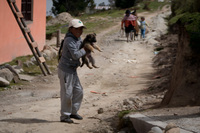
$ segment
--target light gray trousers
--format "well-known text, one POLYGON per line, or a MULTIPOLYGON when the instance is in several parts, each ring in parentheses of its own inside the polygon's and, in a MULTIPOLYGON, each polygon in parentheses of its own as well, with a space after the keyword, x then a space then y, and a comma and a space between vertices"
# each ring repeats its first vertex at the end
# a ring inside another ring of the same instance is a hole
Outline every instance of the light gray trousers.
POLYGON ((80 83, 80 81, 78 77, 77 73, 72 74, 64 72, 60 69, 58 67, 58 76, 60 80, 60 85, 61 91, 60 89, 61 106, 61 111, 60 109, 61 116, 61 120, 62 118, 64 119, 66 115, 76 114, 79 109, 80 108, 83 97, 83 89, 80 83))

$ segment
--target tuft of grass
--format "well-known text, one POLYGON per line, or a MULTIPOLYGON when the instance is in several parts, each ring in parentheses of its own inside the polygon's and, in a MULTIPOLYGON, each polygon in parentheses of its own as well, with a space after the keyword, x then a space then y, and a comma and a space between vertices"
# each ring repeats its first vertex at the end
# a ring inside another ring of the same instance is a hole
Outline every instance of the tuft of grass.
MULTIPOLYGON (((26 74, 34 76, 42 74, 41 70, 39 66, 40 65, 31 65, 28 67, 24 65, 22 67, 23 71, 24 70, 23 74, 26 74)), ((12 65, 10 66, 17 65, 17 60, 19 60, 24 63, 24 62, 29 61, 30 61, 30 60, 33 56, 34 55, 30 55, 26 56, 21 56, 14 59, 10 62, 8 62, 2 65, 8 64, 12 65)), ((56 67, 58 64, 57 58, 55 58, 51 60, 46 60, 46 63, 48 67, 50 70, 50 71, 54 72, 56 69, 56 67)))
POLYGON ((124 110, 118 113, 119 120, 120 118, 120 121, 123 117, 131 112, 133 112, 133 110, 124 110))

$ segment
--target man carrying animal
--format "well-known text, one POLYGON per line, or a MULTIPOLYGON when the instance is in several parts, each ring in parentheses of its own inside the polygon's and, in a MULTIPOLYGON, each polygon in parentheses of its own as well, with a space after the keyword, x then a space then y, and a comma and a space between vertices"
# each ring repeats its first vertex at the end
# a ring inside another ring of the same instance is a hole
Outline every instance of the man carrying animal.
POLYGON ((82 22, 78 19, 74 19, 69 23, 69 27, 68 32, 65 37, 62 48, 61 56, 59 61, 58 70, 58 76, 60 80, 60 87, 61 107, 60 114, 61 112, 60 120, 61 122, 72 123, 74 121, 70 119, 73 118, 78 120, 82 120, 83 118, 77 113, 81 105, 81 104, 83 97, 83 89, 79 80, 79 78, 77 74, 77 69, 80 65, 80 63, 79 59, 85 55, 86 53, 86 48, 80 48, 82 41, 80 37, 82 35, 84 26, 82 22))
POLYGON ((133 36, 132 33, 133 35, 132 31, 134 31, 134 27, 136 26, 136 18, 137 20, 136 16, 132 15, 130 11, 131 10, 126 10, 124 18, 122 20, 121 25, 121 29, 124 29, 124 25, 125 27, 125 31, 127 39, 127 42, 129 42, 129 34, 131 38, 131 41, 133 39, 132 36, 133 36))

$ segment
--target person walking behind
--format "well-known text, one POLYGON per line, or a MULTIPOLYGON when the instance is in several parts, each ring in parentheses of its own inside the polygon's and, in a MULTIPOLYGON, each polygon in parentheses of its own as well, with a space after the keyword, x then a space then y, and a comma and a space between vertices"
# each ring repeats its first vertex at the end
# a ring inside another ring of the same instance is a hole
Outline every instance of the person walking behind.
POLYGON ((141 17, 140 25, 141 33, 141 39, 145 39, 146 26, 147 28, 148 26, 148 24, 146 22, 144 17, 141 17))
POLYGON ((59 61, 58 70, 58 75, 60 82, 60 90, 61 106, 60 115, 61 113, 60 120, 61 122, 72 123, 74 121, 70 119, 73 118, 78 120, 82 120, 83 118, 77 113, 81 105, 81 104, 83 97, 83 89, 80 82, 79 78, 77 74, 77 69, 80 65, 80 63, 79 59, 86 54, 86 52, 84 48, 80 49, 80 45, 82 44, 82 41, 80 37, 82 34, 85 27, 81 20, 77 19, 73 19, 69 24, 69 28, 64 39, 64 42, 62 48, 61 57, 59 61))
POLYGON ((127 39, 127 42, 129 42, 129 34, 132 41, 133 38, 133 34, 132 31, 134 31, 134 27, 136 24, 135 25, 136 21, 136 16, 132 15, 130 11, 131 10, 126 10, 124 18, 122 19, 121 26, 122 31, 124 28, 124 24, 125 26, 125 31, 127 39))

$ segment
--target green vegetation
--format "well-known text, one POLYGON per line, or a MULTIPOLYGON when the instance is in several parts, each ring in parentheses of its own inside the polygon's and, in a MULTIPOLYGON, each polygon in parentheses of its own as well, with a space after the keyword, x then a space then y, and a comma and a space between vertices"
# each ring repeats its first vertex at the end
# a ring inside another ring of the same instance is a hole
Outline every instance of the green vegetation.
POLYGON ((134 6, 137 0, 115 0, 115 5, 116 7, 124 9, 127 8, 134 6))
POLYGON ((53 4, 52 10, 51 10, 54 15, 56 15, 66 11, 73 15, 78 16, 81 12, 85 11, 86 7, 89 7, 90 9, 94 9, 95 5, 94 0, 75 0, 77 1, 71 0, 52 0, 53 4))
POLYGON ((198 0, 176 0, 172 1, 172 15, 170 21, 169 20, 169 25, 173 26, 173 25, 178 23, 184 26, 190 37, 190 45, 192 49, 196 51, 200 51, 200 43, 199 45, 200 37, 200 4, 198 0))
POLYGON ((29 55, 27 56, 21 56, 14 59, 10 62, 9 62, 5 64, 10 64, 12 67, 12 65, 16 65, 18 59, 19 60, 23 62, 27 62, 26 61, 31 59, 33 56, 34 55, 29 55))
MULTIPOLYGON (((41 74, 40 70, 41 72, 40 68, 35 66, 36 65, 31 65, 28 67, 24 65, 22 67, 23 71, 24 69, 24 74, 36 75, 41 74)), ((33 56, 34 55, 30 55, 26 56, 21 56, 16 58, 10 62, 6 63, 9 64, 12 66, 12 65, 16 65, 18 60, 22 62, 30 61, 30 60, 33 56)))
POLYGON ((124 110, 118 113, 118 116, 120 120, 126 115, 132 112, 135 112, 132 110, 124 110))
POLYGON ((95 13, 97 14, 88 15, 84 15, 79 18, 84 22, 85 26, 86 24, 87 29, 84 30, 84 33, 87 34, 93 32, 98 33, 112 26, 117 24, 121 19, 124 13, 124 10, 107 10, 109 11, 99 12, 95 13))
MULTIPOLYGON (((23 64, 22 67, 23 71, 24 70, 23 74, 33 75, 31 76, 39 75, 41 74, 41 70, 39 66, 37 65, 30 64, 28 68, 27 66, 23 64)), ((10 64, 12 67, 12 65, 16 65, 17 64, 17 60, 19 60, 24 63, 24 62, 29 61, 30 61, 30 60, 33 56, 34 55, 30 55, 26 56, 21 56, 14 59, 10 62, 9 62, 5 64, 10 64)), ((55 67, 53 66, 57 66, 58 63, 57 58, 55 58, 51 60, 46 60, 46 64, 47 64, 50 70, 50 71, 54 72, 55 71, 55 67)))
POLYGON ((159 2, 156 0, 157 1, 153 1, 151 2, 147 1, 139 3, 136 7, 136 9, 140 9, 136 11, 138 12, 142 12, 146 11, 144 8, 146 4, 148 7, 150 12, 153 12, 157 10, 162 9, 163 6, 167 5, 171 6, 169 5, 172 4, 167 1, 163 2, 159 2))
POLYGON ((7 89, 12 89, 12 86, 15 85, 20 85, 27 84, 24 82, 26 82, 25 80, 22 84, 21 80, 19 83, 15 83, 12 81, 11 81, 9 86, 5 87, 0 87, 0 91, 3 91, 7 89))
POLYGON ((164 2, 159 2, 156 0, 157 1, 150 2, 149 7, 152 11, 156 11, 158 9, 162 9, 162 7, 164 7, 166 5, 170 4, 170 3, 166 1, 164 2))
POLYGON ((49 26, 46 27, 46 34, 50 34, 55 32, 59 29, 62 28, 60 27, 64 25, 58 24, 57 25, 49 26))
POLYGON ((172 25, 178 22, 179 21, 183 24, 184 24, 185 27, 188 32, 200 32, 200 13, 198 12, 191 13, 187 12, 185 13, 183 13, 175 16, 170 19, 169 24, 172 25))
POLYGON ((124 111, 120 111, 118 114, 119 121, 118 122, 117 128, 120 129, 125 128, 123 127, 128 127, 131 132, 132 133, 136 133, 136 132, 133 126, 132 125, 132 124, 129 119, 123 119, 124 116, 132 112, 134 112, 134 110, 122 110, 124 111))
MULTIPOLYGON (((32 75, 33 76, 40 75, 42 73, 40 67, 37 65, 31 65, 28 67, 23 65, 24 74, 32 75)), ((58 63, 57 58, 55 58, 51 60, 46 60, 46 64, 47 64, 49 69, 51 72, 55 72, 56 69, 57 68, 53 66, 57 66, 58 63)))

